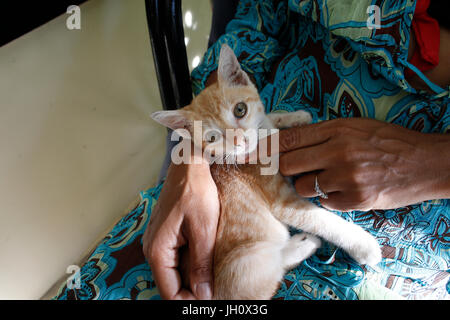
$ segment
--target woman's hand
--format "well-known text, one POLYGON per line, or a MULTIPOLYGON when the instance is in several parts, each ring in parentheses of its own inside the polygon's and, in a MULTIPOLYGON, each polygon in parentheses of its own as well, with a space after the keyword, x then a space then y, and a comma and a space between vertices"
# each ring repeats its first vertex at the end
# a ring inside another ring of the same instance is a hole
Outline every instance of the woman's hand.
POLYGON ((450 198, 450 136, 443 134, 426 134, 410 130, 399 126, 370 119, 356 118, 332 120, 297 128, 280 131, 280 152, 286 152, 280 156, 280 172, 286 176, 305 174, 296 180, 295 186, 298 193, 305 198, 318 196, 314 188, 316 175, 322 191, 328 194, 328 199, 321 199, 322 205, 327 208, 341 211, 383 209, 392 209, 432 199, 450 198))
POLYGON ((143 251, 150 265, 154 279, 163 299, 211 299, 213 284, 213 255, 220 207, 216 185, 211 177, 209 164, 205 162, 201 164, 191 164, 171 165, 157 203, 153 209, 148 227, 143 237, 143 251), (181 262, 180 248, 187 246, 188 264, 187 276, 190 289, 182 288, 185 281, 180 274, 181 262))

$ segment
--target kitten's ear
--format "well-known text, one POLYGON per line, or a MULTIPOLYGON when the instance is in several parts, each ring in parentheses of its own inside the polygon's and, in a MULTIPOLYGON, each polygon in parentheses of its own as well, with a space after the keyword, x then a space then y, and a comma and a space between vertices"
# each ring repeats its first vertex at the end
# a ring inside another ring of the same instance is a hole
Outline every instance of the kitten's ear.
POLYGON ((218 68, 218 79, 219 85, 225 84, 231 87, 242 86, 246 86, 252 84, 248 76, 241 68, 239 62, 236 57, 232 49, 227 45, 223 44, 221 48, 220 53, 218 68))
POLYGON ((167 111, 158 111, 151 114, 152 119, 165 126, 173 130, 180 129, 187 129, 191 126, 191 121, 186 117, 186 113, 181 110, 169 110, 167 111))

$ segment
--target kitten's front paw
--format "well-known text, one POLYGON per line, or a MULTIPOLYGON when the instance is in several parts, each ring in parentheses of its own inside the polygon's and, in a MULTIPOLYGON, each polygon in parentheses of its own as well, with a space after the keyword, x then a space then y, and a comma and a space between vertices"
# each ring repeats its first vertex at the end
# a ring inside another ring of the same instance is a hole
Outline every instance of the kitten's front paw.
POLYGON ((296 127, 308 124, 312 122, 312 118, 311 114, 302 110, 294 112, 272 113, 268 115, 269 118, 272 122, 274 126, 280 129, 296 127))
POLYGON ((289 113, 289 117, 286 124, 285 123, 286 127, 298 127, 304 125, 309 124, 312 122, 312 118, 311 114, 305 111, 301 110, 298 111, 289 113))
POLYGON ((377 241, 370 234, 366 233, 366 235, 361 241, 352 253, 352 257, 359 263, 374 266, 380 262, 382 257, 380 247, 377 241))

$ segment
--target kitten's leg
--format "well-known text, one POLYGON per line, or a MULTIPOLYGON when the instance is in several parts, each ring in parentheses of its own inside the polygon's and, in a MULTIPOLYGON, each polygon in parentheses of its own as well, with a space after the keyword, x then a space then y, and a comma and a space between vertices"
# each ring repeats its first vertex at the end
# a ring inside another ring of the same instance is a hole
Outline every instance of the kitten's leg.
POLYGON ((271 113, 267 115, 272 122, 275 127, 280 129, 293 127, 300 126, 311 123, 312 119, 311 114, 302 110, 294 112, 282 112, 284 113, 279 112, 271 113))
POLYGON ((285 271, 282 254, 282 250, 286 242, 260 241, 254 241, 256 242, 246 243, 234 249, 225 257, 214 266, 214 299, 223 300, 265 300, 270 299, 277 289, 285 271))
POLYGON ((275 217, 284 223, 300 229, 304 231, 318 236, 340 247, 350 254, 356 261, 362 264, 376 265, 381 259, 381 251, 378 243, 373 236, 355 224, 351 223, 331 212, 317 206, 306 200, 300 198, 291 187, 284 185, 281 190, 279 200, 273 206, 272 211, 275 217))
POLYGON ((313 235, 303 232, 291 237, 288 241, 285 246, 282 250, 282 256, 284 264, 286 269, 291 269, 298 265, 304 260, 310 257, 321 245, 321 240, 313 235))

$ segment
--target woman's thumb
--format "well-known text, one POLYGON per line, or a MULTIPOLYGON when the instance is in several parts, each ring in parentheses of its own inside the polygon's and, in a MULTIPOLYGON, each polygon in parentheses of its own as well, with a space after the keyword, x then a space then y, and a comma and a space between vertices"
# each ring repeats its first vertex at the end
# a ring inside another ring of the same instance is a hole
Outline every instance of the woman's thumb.
POLYGON ((191 230, 189 239, 188 240, 189 250, 190 272, 189 270, 191 288, 193 293, 198 299, 207 300, 212 299, 213 293, 213 260, 215 240, 216 235, 215 232, 208 232, 208 228, 198 228, 198 230, 191 230))

